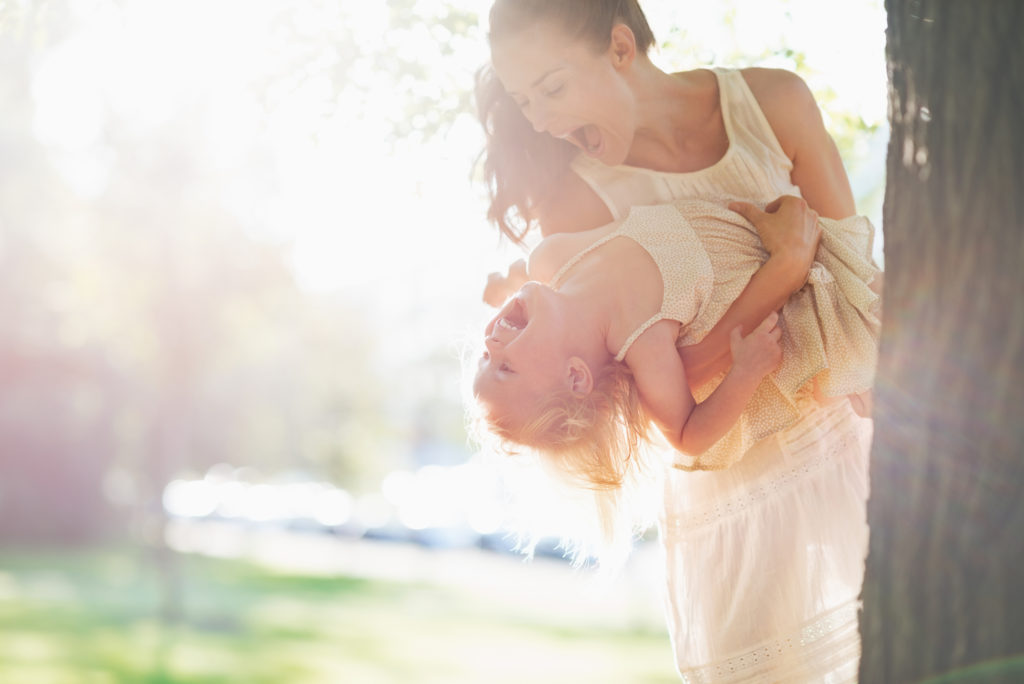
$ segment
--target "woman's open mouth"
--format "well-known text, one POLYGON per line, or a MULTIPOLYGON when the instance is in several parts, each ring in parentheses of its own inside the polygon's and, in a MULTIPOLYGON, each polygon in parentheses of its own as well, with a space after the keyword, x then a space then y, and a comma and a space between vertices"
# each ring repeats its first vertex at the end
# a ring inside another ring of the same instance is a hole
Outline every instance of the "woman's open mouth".
POLYGON ((602 138, 599 129, 592 125, 585 125, 573 131, 570 135, 579 147, 592 156, 599 154, 602 149, 602 138))

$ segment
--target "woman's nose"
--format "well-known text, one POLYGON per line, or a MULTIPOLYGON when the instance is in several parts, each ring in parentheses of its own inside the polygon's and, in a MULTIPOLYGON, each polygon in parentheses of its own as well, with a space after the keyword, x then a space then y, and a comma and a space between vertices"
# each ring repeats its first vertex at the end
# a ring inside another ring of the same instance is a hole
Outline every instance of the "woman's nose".
POLYGON ((549 114, 545 106, 538 103, 531 103, 529 114, 529 118, 532 125, 536 132, 543 133, 548 131, 549 118, 549 114))
POLYGON ((498 340, 494 337, 492 332, 492 335, 488 335, 485 339, 485 346, 489 353, 492 353, 498 348, 499 344, 498 340))

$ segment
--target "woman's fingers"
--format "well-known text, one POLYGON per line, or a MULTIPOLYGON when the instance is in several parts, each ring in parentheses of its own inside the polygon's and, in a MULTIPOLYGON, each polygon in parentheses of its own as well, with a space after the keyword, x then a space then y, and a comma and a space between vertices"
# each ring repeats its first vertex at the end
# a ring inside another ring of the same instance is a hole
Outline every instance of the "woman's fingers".
POLYGON ((757 225, 758 221, 762 219, 766 212, 762 211, 756 206, 750 203, 741 201, 729 203, 728 208, 744 217, 748 221, 753 224, 757 225))
POLYGON ((794 212, 799 212, 809 210, 809 206, 803 198, 790 195, 782 195, 766 205, 765 211, 768 213, 775 213, 783 209, 794 212))

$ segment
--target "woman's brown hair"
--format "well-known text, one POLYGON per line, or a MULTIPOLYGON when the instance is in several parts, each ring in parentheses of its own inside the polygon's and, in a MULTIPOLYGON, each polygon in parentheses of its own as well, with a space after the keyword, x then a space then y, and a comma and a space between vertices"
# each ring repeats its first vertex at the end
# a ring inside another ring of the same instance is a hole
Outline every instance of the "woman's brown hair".
MULTIPOLYGON (((476 96, 478 115, 485 131, 486 145, 482 155, 483 172, 490 199, 487 217, 496 224, 501 233, 520 245, 536 219, 536 208, 549 199, 548 194, 567 171, 577 149, 570 143, 536 131, 504 88, 491 68, 486 66, 477 75, 476 96)), ((612 28, 617 23, 624 23, 634 33, 638 53, 646 54, 655 40, 637 0, 496 0, 490 11, 490 42, 511 36, 544 21, 558 26, 572 39, 585 41, 597 52, 608 48, 612 28)))

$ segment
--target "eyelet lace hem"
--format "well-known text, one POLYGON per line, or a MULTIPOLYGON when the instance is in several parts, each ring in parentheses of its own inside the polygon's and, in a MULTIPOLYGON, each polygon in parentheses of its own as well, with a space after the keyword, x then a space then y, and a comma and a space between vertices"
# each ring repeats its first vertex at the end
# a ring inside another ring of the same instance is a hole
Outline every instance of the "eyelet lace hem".
POLYGON ((679 670, 684 684, 736 684, 740 682, 826 682, 830 684, 839 684, 856 681, 860 649, 857 614, 860 602, 852 600, 809 622, 793 634, 764 642, 750 651, 700 667, 679 670))

